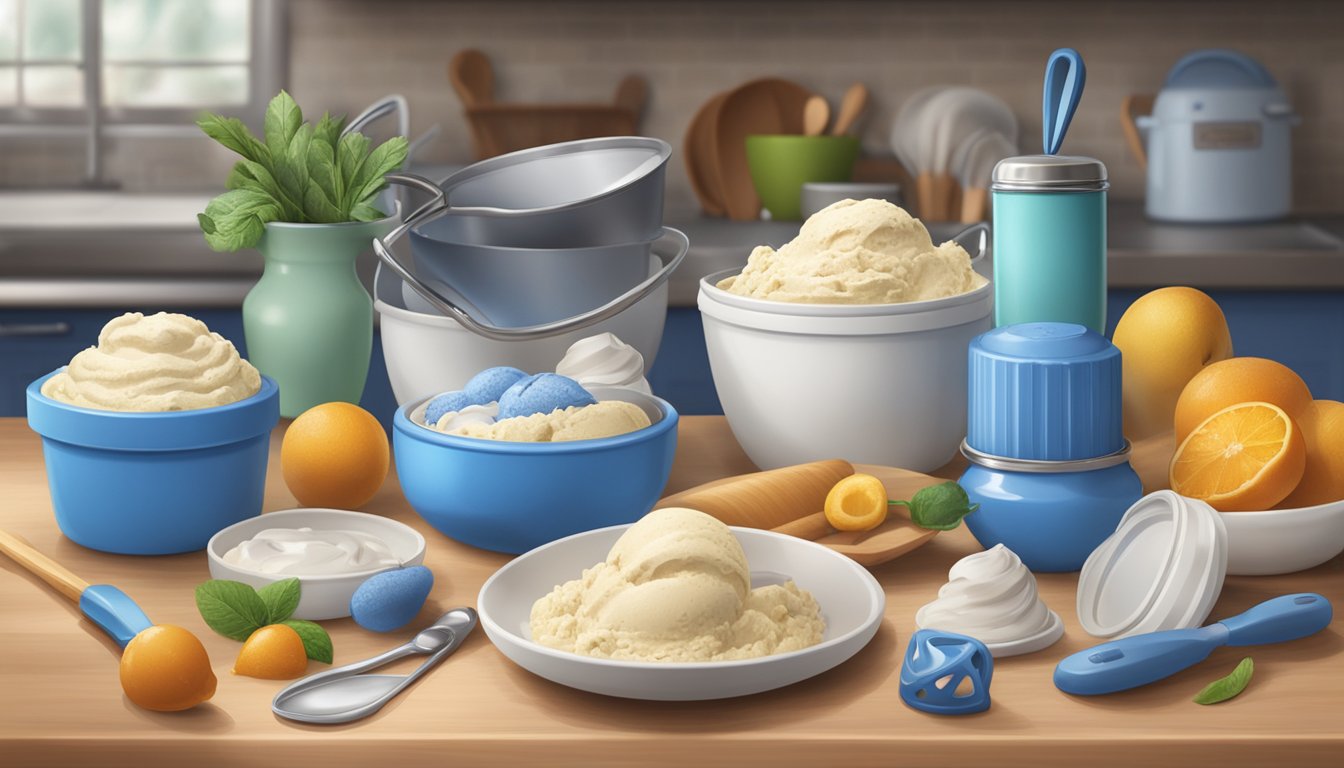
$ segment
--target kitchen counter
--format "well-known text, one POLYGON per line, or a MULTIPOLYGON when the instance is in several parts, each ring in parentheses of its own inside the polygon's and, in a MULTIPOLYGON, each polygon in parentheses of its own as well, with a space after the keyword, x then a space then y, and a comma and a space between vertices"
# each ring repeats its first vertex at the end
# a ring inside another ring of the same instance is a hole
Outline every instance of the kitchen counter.
MULTIPOLYGON (((1041 596, 1066 622, 1066 637, 1042 653, 997 661, 992 687, 993 707, 982 715, 940 718, 909 710, 899 700, 896 680, 917 607, 934 597, 952 562, 978 548, 964 528, 940 535, 927 546, 873 571, 887 593, 886 617, 872 644, 843 666, 801 684, 743 699, 693 704, 628 701, 579 692, 536 678, 503 658, 479 630, 438 669, 371 719, 335 728, 295 724, 273 717, 268 704, 282 683, 233 676, 228 672, 240 645, 208 631, 195 610, 191 587, 209 577, 204 554, 149 558, 104 555, 84 549, 60 536, 52 517, 38 439, 20 419, 0 419, 0 486, 6 490, 0 523, 91 582, 124 588, 158 622, 180 624, 203 638, 220 684, 213 701, 184 714, 141 711, 125 700, 117 682, 116 647, 66 600, 6 559, 0 559, 0 750, 6 764, 193 765, 425 765, 542 762, 548 765, 720 765, 744 762, 774 765, 1110 765, 1335 766, 1344 750, 1338 714, 1344 706, 1344 611, 1325 632, 1297 642, 1251 649, 1257 669, 1247 693, 1228 703, 1202 708, 1189 700, 1204 684, 1229 672, 1248 649, 1222 649, 1194 669, 1137 691, 1090 699, 1068 697, 1052 687, 1050 670, 1061 657, 1095 643, 1078 628, 1074 608, 1075 575, 1040 575, 1041 596)), ((429 528, 409 509, 392 477, 365 510, 404 521, 427 535, 427 564, 438 575, 428 606, 412 626, 423 626, 449 607, 473 603, 483 581, 509 558, 457 544, 429 528)), ((752 468, 720 417, 685 417, 668 492, 752 468)), ((1226 617, 1276 594, 1314 590, 1344 607, 1344 557, 1308 572, 1272 578, 1229 577, 1213 616, 1226 617)), ((360 659, 403 641, 413 630, 376 636, 342 620, 325 623, 333 638, 337 664, 360 659)), ((280 480, 276 431, 264 508, 275 511, 295 504, 280 480)))

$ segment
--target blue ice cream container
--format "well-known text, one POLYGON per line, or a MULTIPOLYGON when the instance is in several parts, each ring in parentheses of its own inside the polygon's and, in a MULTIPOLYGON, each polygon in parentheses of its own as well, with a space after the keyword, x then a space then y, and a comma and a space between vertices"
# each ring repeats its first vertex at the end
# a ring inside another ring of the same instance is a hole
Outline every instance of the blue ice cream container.
POLYGON ((32 382, 26 390, 28 424, 41 438, 51 499, 58 526, 64 535, 84 547, 110 553, 136 555, 165 555, 202 550, 215 532, 262 512, 271 434, 279 419, 279 390, 274 380, 262 375, 260 391, 248 398, 223 406, 168 412, 126 412, 84 408, 49 398, 40 393, 43 384, 60 369, 32 382))
POLYGON ((1114 531, 1125 511, 1142 496, 1142 484, 1129 463, 1129 446, 1122 434, 1121 352, 1101 335, 1080 323, 1034 322, 996 328, 973 339, 968 350, 968 433, 961 450, 971 464, 959 481, 978 510, 965 518, 969 530, 985 548, 1004 543, 1033 571, 1064 572, 1079 570, 1089 554, 1114 531))

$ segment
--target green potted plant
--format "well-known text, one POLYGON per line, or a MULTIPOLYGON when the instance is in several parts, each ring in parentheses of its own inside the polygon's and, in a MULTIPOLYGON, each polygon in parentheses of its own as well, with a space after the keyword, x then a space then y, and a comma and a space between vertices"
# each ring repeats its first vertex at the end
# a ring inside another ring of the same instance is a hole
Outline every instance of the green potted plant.
POLYGON ((372 238, 387 234, 397 225, 398 211, 383 212, 375 203, 388 173, 402 166, 407 156, 406 137, 394 137, 373 149, 371 139, 354 130, 343 134, 344 119, 325 115, 314 125, 304 122, 301 109, 284 90, 269 103, 264 122, 264 140, 256 139, 240 120, 207 113, 196 123, 211 138, 241 156, 226 180, 227 191, 212 200, 198 217, 206 242, 218 252, 257 247, 266 259, 264 273, 242 304, 247 357, 260 371, 278 381, 282 416, 294 417, 314 405, 337 400, 357 403, 362 395, 371 357, 373 317, 372 301, 355 273, 355 259, 370 246, 372 238))

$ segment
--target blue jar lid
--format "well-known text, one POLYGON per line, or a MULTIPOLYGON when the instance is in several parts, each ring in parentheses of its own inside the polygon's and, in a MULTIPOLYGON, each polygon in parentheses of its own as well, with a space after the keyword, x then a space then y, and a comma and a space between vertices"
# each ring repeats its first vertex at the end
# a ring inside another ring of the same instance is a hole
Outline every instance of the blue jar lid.
POLYGON ((1080 324, 1039 322, 998 327, 973 339, 969 347, 968 445, 977 451, 1001 457, 1036 460, 1080 460, 1111 454, 1125 447, 1122 431, 1121 352, 1101 335, 1080 324))

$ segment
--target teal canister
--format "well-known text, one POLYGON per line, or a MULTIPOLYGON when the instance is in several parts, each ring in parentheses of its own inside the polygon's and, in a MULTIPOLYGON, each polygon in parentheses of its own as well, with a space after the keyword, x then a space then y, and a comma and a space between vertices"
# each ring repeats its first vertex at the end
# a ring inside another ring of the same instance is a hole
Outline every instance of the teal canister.
POLYGON ((1007 158, 999 162, 994 169, 991 187, 993 210, 993 262, 996 327, 1032 322, 1063 322, 1083 325, 1098 333, 1105 333, 1107 287, 1106 264, 1106 209, 1107 171, 1102 161, 1078 156, 1038 155, 1007 158))

